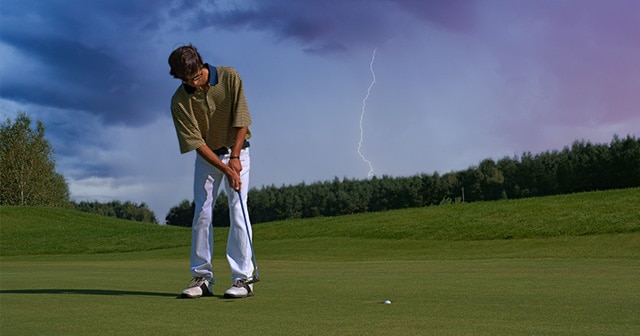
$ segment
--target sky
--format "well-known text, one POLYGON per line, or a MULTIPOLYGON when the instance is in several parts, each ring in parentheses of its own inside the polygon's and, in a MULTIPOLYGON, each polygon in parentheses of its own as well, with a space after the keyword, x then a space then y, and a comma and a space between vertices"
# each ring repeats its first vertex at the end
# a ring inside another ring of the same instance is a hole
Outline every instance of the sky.
POLYGON ((640 0, 264 0, 216 1, 182 0, 36 1, 1 0, 0 7, 0 117, 3 122, 24 111, 47 126, 46 135, 54 148, 57 171, 65 176, 74 201, 129 201, 147 204, 161 223, 171 207, 192 196, 193 152, 181 155, 170 114, 170 98, 180 82, 169 75, 168 56, 173 49, 190 43, 197 47, 206 63, 232 66, 240 72, 253 121, 251 145, 251 187, 292 185, 344 179, 366 179, 372 176, 407 176, 463 170, 484 160, 562 149, 577 140, 608 144, 615 136, 640 135, 640 0))

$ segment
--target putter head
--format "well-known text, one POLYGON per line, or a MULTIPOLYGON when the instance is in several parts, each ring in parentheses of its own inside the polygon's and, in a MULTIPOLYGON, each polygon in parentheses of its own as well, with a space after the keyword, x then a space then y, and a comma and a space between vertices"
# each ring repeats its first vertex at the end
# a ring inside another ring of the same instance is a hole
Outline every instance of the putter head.
POLYGON ((246 282, 246 284, 252 284, 260 281, 260 280, 259 276, 255 276, 253 277, 246 282))

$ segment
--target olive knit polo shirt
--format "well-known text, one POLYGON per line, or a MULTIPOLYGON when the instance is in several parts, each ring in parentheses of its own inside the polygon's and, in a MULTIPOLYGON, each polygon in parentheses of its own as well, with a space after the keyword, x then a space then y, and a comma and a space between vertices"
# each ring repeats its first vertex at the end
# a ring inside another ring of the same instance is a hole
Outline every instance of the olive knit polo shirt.
MULTIPOLYGON (((212 151, 224 147, 230 148, 235 142, 236 128, 251 126, 251 119, 246 101, 241 79, 236 70, 231 67, 220 66, 216 67, 205 64, 209 70, 209 83, 204 89, 196 88, 183 84, 175 92, 171 101, 171 111, 178 138, 181 153, 189 152, 206 144, 212 151)), ((249 130, 245 140, 252 136, 249 130)))

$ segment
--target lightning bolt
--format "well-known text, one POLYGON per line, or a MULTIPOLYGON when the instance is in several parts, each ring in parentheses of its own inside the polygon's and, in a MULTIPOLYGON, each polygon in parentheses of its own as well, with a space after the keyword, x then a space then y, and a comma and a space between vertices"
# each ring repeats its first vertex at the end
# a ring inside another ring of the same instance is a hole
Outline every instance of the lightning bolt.
POLYGON ((366 112, 366 103, 371 93, 371 91, 376 82, 376 78, 373 66, 374 66, 377 47, 373 51, 372 56, 369 67, 372 76, 372 80, 368 88, 365 96, 362 101, 362 109, 360 117, 360 138, 357 150, 361 158, 369 167, 369 171, 367 175, 368 178, 372 177, 374 170, 371 162, 368 160, 366 158, 362 152, 362 146, 364 135, 364 128, 363 126, 364 116, 366 112))

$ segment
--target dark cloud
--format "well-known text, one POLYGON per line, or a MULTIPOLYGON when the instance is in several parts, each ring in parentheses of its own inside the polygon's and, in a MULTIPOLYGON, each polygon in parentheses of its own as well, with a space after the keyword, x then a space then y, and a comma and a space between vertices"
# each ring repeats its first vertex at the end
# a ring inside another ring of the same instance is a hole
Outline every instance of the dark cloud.
POLYGON ((294 41, 300 43, 303 50, 312 53, 338 53, 345 52, 358 46, 380 43, 390 38, 398 29, 398 8, 387 1, 356 0, 350 1, 333 0, 323 1, 294 1, 275 0, 271 1, 256 1, 246 8, 238 7, 229 9, 209 5, 203 1, 196 5, 190 0, 193 10, 188 13, 182 13, 182 19, 194 18, 191 28, 196 29, 208 27, 231 31, 244 29, 269 33, 277 41, 294 41))
POLYGON ((331 41, 321 45, 316 45, 302 49, 306 52, 313 54, 321 54, 338 53, 342 53, 347 51, 348 49, 345 45, 335 41, 331 41))
POLYGON ((460 32, 468 32, 474 29, 476 22, 476 6, 480 6, 482 1, 456 0, 432 0, 428 1, 422 0, 388 0, 389 3, 402 9, 419 20, 451 31, 460 32))
POLYGON ((152 99, 151 94, 142 90, 144 79, 137 74, 136 64, 141 60, 124 57, 118 47, 127 48, 129 44, 145 43, 142 27, 152 27, 153 11, 148 11, 149 15, 139 15, 146 7, 128 2, 99 2, 95 3, 81 2, 69 7, 66 1, 51 1, 36 5, 26 11, 17 3, 4 4, 0 26, 0 42, 13 49, 20 59, 11 61, 16 67, 4 71, 0 85, 0 97, 17 102, 84 112, 101 116, 107 124, 125 124, 134 126, 144 124, 154 117, 143 106, 152 99))
POLYGON ((37 62, 42 70, 36 73, 24 73, 24 77, 3 81, 0 85, 0 94, 2 98, 45 106, 76 110, 82 110, 102 115, 108 123, 129 122, 138 123, 143 116, 137 115, 129 110, 134 105, 139 80, 133 74, 133 70, 115 58, 102 51, 88 47, 75 41, 51 36, 31 36, 6 33, 2 35, 2 41, 18 50, 23 54, 29 55, 28 59, 32 62, 37 62))
POLYGON ((179 3, 176 7, 183 10, 174 12, 181 22, 192 22, 191 29, 200 29, 208 27, 231 31, 243 29, 270 33, 276 41, 286 41, 290 40, 300 43, 303 50, 310 53, 326 54, 331 53, 342 53, 360 46, 372 47, 394 37, 415 33, 406 22, 410 19, 441 29, 463 32, 473 29, 476 8, 478 1, 458 0, 350 0, 327 0, 323 1, 307 0, 292 1, 286 0, 254 1, 247 5, 238 5, 234 7, 225 7, 215 2, 191 0, 179 3))

